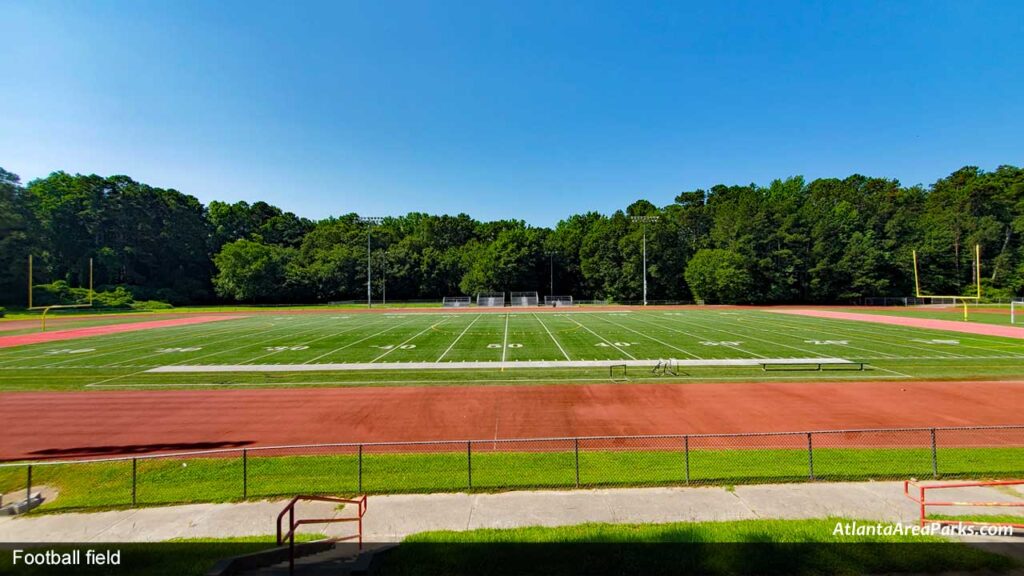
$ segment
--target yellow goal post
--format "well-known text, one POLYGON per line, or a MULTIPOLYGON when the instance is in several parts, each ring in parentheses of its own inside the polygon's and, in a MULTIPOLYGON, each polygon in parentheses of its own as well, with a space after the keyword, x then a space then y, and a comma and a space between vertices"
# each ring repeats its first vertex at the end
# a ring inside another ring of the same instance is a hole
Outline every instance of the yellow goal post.
POLYGON ((90 308, 93 306, 94 292, 94 283, 93 260, 91 257, 88 262, 88 275, 89 283, 87 293, 87 302, 76 304, 60 304, 41 306, 34 306, 33 291, 34 291, 33 276, 33 255, 28 255, 28 305, 26 310, 42 310, 41 321, 41 331, 46 331, 46 317, 50 310, 57 309, 84 308, 90 308))
POLYGON ((973 301, 976 303, 980 301, 982 295, 981 282, 981 272, 980 245, 975 245, 974 254, 975 259, 974 264, 974 272, 976 287, 976 295, 972 296, 954 295, 956 296, 924 294, 921 292, 917 253, 916 250, 912 250, 915 290, 915 296, 918 298, 943 298, 952 299, 954 307, 959 299, 963 306, 963 319, 968 321, 968 302, 973 301))

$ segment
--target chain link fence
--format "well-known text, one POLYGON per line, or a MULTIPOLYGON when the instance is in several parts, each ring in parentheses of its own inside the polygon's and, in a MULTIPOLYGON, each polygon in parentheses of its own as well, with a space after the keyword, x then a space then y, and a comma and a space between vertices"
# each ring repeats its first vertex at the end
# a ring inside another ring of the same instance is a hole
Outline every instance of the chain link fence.
POLYGON ((45 509, 77 509, 259 499, 304 494, 408 493, 590 487, 671 486, 818 481, 888 480, 914 478, 1003 478, 1024 476, 1024 426, 998 426, 815 431, 744 434, 712 434, 480 440, 392 443, 354 443, 238 448, 90 460, 24 462, 0 464, 0 493, 20 499, 39 491, 45 496, 45 509))

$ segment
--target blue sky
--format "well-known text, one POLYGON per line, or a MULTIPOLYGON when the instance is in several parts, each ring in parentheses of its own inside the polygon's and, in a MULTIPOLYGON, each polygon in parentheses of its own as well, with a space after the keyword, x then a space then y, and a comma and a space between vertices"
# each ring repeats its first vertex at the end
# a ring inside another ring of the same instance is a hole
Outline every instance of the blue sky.
POLYGON ((208 1, 57 2, 0 0, 5 36, 0 62, 0 165, 27 180, 56 171, 129 175, 152 185, 176 188, 204 200, 265 200, 312 219, 338 214, 393 215, 412 211, 468 213, 480 219, 517 218, 548 226, 570 213, 621 209, 639 197, 667 205, 680 192, 721 183, 742 184, 798 174, 810 178, 858 173, 899 178, 904 184, 930 183, 963 165, 1024 164, 1024 2, 746 2, 666 3, 474 2, 300 2, 208 1))

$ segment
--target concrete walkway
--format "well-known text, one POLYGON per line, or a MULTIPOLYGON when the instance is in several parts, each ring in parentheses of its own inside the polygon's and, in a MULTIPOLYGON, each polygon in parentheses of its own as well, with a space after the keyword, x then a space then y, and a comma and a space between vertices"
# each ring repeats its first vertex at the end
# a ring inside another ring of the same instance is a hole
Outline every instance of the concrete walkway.
MULTIPOLYGON (((569 525, 587 522, 640 523, 719 520, 816 518, 833 516, 889 522, 916 523, 918 506, 903 496, 901 482, 867 482, 736 486, 734 490, 720 487, 684 488, 655 488, 516 492, 493 494, 449 494, 370 496, 365 521, 366 540, 373 542, 392 542, 419 531, 569 525)), ((217 537, 274 534, 277 514, 283 509, 284 501, 263 501, 232 504, 203 504, 89 513, 47 514, 0 518, 0 542, 142 542, 191 537, 217 537)), ((942 496, 957 500, 1024 501, 1024 493, 1009 489, 954 489, 942 496)), ((332 504, 301 503, 297 518, 351 516, 351 510, 337 510, 332 504)), ((310 532, 326 531, 330 535, 352 534, 353 524, 308 527, 310 532)), ((1024 514, 1024 508, 1001 508, 999 512, 1024 514)), ((960 513, 985 511, 962 509, 960 513)))

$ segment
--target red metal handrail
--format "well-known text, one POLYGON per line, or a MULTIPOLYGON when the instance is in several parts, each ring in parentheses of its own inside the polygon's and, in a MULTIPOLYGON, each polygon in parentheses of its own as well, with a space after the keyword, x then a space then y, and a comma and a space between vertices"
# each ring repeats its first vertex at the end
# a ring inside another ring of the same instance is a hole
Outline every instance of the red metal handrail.
POLYGON ((928 522, 940 524, 991 525, 1010 526, 1016 528, 1024 528, 1024 523, 998 522, 985 522, 953 520, 928 519, 926 508, 930 506, 992 507, 1024 507, 1024 502, 992 501, 927 501, 927 490, 974 487, 982 487, 1024 485, 1024 480, 981 481, 937 483, 924 485, 912 480, 904 481, 904 495, 919 505, 919 525, 923 527, 928 522), (910 489, 911 485, 918 491, 917 497, 911 494, 910 489))
POLYGON ((363 527, 362 520, 367 508, 367 496, 363 495, 356 499, 346 499, 328 496, 306 495, 295 495, 277 517, 277 545, 281 546, 286 538, 289 542, 289 574, 294 573, 294 539, 296 530, 300 525, 348 522, 358 522, 358 531, 356 535, 328 539, 334 542, 354 539, 358 539, 358 547, 361 552, 363 545, 363 527), (300 501, 315 501, 357 505, 357 515, 353 517, 302 519, 295 520, 295 505, 300 501), (282 522, 286 513, 288 517, 288 529, 287 533, 282 533, 282 522))

